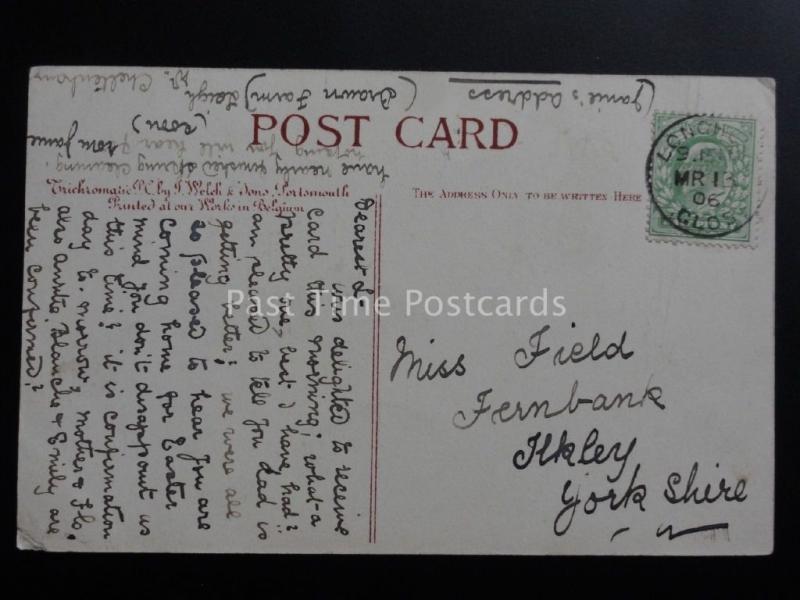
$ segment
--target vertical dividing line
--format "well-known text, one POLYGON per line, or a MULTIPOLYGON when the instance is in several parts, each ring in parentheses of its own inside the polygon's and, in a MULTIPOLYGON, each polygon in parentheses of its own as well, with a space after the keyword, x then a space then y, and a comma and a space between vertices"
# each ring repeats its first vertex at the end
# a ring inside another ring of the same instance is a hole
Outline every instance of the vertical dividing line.
MULTIPOLYGON (((378 477, 379 422, 380 353, 381 316, 375 310, 372 315, 377 317, 377 338, 375 344, 376 350, 374 418, 374 453, 373 502, 373 524, 372 539, 374 544, 377 536, 377 499, 378 489, 377 485, 378 477)), ((375 292, 375 299, 379 298, 381 293, 382 226, 382 195, 378 195, 377 210, 377 285, 375 292)))
POLYGON ((368 543, 374 543, 375 501, 375 485, 374 481, 375 471, 375 447, 376 433, 375 429, 376 407, 377 363, 377 316, 374 308, 378 283, 378 230, 379 226, 378 203, 376 198, 374 217, 373 256, 373 287, 372 344, 371 400, 371 432, 370 436, 369 511, 368 543))

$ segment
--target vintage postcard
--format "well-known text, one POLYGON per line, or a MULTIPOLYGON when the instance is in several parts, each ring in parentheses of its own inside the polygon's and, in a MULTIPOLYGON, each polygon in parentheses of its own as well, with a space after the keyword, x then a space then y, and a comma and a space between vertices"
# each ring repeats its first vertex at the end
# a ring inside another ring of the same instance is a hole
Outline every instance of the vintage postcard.
POLYGON ((775 159, 774 80, 748 78, 291 70, 40 66, 30 70, 22 311, 17 545, 33 550, 107 552, 559 554, 768 554, 773 548, 775 159))

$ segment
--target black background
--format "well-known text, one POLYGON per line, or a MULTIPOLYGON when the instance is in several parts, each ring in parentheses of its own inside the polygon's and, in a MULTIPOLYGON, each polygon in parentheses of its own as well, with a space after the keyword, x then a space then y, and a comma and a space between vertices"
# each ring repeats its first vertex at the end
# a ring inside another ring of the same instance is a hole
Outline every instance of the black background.
MULTIPOLYGON (((3 144, 12 150, 1 171, 2 239, 7 244, 2 267, 7 355, 3 364, 3 526, 0 532, 8 570, 3 588, 80 595, 93 591, 109 597, 161 593, 182 597, 200 590, 237 598, 247 595, 270 598, 294 595, 380 597, 387 595, 414 596, 435 588, 449 597, 459 591, 485 589, 487 597, 506 597, 507 585, 513 583, 521 597, 545 595, 542 583, 550 575, 564 597, 595 594, 602 579, 620 596, 663 594, 692 597, 701 589, 712 595, 765 595, 777 576, 797 566, 798 463, 796 457, 798 385, 798 259, 800 252, 798 100, 800 93, 800 5, 796 2, 711 2, 680 0, 521 2, 494 1, 414 2, 323 2, 307 4, 289 0, 281 2, 108 2, 50 4, 34 1, 0 3, 2 57, 6 71, 0 90, 3 106, 3 144), (28 67, 46 64, 484 71, 489 72, 773 76, 777 81, 778 143, 776 341, 776 516, 774 556, 757 558, 345 557, 134 555, 76 555, 21 552, 15 549, 16 461, 24 195, 24 158, 28 67), (700 577, 692 586, 677 579, 688 573, 700 577), (740 576, 751 577, 747 586, 736 581, 740 576)), ((797 592, 792 580, 785 594, 797 592)))

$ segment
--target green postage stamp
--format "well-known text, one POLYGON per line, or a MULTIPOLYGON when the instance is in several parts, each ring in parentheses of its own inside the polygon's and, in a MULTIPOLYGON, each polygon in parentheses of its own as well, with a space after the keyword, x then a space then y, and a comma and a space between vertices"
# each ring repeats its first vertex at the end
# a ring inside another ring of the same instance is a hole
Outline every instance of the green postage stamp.
POLYGON ((757 208, 754 195, 756 121, 752 119, 699 115, 685 115, 657 112, 654 116, 654 141, 647 160, 647 181, 650 197, 648 233, 652 239, 697 240, 745 243, 751 242, 751 222, 757 208))

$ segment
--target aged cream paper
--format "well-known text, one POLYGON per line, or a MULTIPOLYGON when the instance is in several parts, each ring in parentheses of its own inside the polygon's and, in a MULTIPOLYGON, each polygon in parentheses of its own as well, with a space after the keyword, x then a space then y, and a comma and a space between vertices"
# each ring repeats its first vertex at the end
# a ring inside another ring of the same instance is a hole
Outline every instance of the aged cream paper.
POLYGON ((594 554, 764 554, 772 550, 774 466, 774 81, 738 78, 73 67, 36 67, 30 71, 18 481, 18 543, 21 548, 68 551, 594 554))

